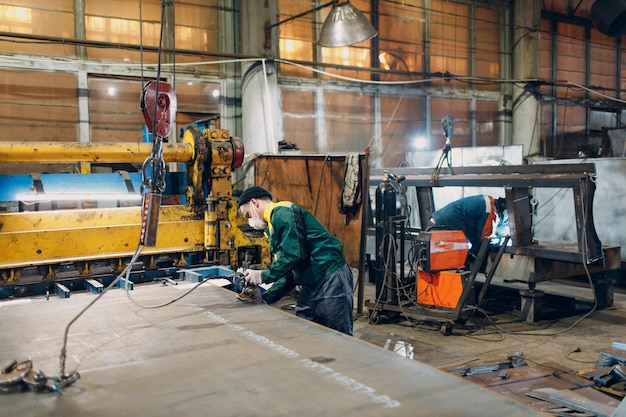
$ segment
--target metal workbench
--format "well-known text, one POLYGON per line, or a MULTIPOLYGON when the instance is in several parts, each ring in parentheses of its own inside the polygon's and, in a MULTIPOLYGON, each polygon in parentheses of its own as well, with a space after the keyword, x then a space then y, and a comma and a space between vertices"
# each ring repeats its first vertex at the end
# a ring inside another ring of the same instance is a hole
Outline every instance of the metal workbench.
MULTIPOLYGON (((296 317, 292 313, 268 306, 239 302, 232 291, 206 283, 180 301, 164 308, 143 309, 130 302, 122 289, 111 289, 71 327, 67 349, 67 371, 78 370, 82 376, 77 382, 58 393, 27 392, 0 395, 0 409, 3 415, 36 416, 273 416, 416 416, 534 416, 538 413, 450 374, 375 346, 296 317)), ((34 367, 49 375, 58 375, 60 353, 65 326, 96 295, 80 292, 68 299, 50 298, 18 299, 0 302, 0 361, 32 359, 34 367)), ((137 286, 129 293, 139 304, 156 305, 179 296, 193 284, 163 285, 154 283, 137 286)))

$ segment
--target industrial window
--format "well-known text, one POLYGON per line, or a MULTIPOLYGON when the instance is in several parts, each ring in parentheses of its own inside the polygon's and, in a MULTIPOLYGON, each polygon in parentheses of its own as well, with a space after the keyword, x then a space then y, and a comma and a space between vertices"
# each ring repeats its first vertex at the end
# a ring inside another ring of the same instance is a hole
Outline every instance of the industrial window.
MULTIPOLYGON (((122 0, 112 0, 110 1, 90 1, 85 3, 85 17, 86 39, 88 40, 135 45, 141 45, 155 47, 159 45, 161 14, 161 2, 156 0, 148 0, 137 3, 133 3, 122 0), (138 5, 141 4, 141 11, 138 5)), ((144 62, 155 63, 158 58, 156 54, 144 53, 142 58, 140 52, 120 49, 100 48, 90 48, 87 52, 89 59, 110 59, 129 62, 140 62, 143 58, 144 62)))
POLYGON ((89 113, 91 142, 140 142, 142 137, 142 127, 145 122, 139 107, 140 94, 142 88, 141 79, 129 80, 104 77, 89 77, 89 113))
POLYGON ((437 0, 432 0, 430 12, 431 39, 430 72, 448 73, 458 76, 470 76, 470 28, 469 5, 437 0))
POLYGON ((283 124, 284 140, 296 144, 300 151, 305 152, 319 152, 316 140, 317 134, 315 108, 315 99, 316 95, 314 91, 291 90, 282 89, 281 100, 283 119, 283 124))
POLYGON ((598 31, 592 29, 591 34, 591 44, 589 66, 590 64, 590 85, 603 86, 602 93, 612 97, 617 97, 617 90, 618 86, 616 58, 617 40, 602 34, 598 31))
MULTIPOLYGON (((146 123, 139 105, 142 87, 141 79, 92 76, 89 80, 89 113, 91 142, 137 142, 142 140, 142 126, 146 123)), ((176 94, 178 105, 176 116, 177 126, 182 126, 195 120, 219 114, 220 94, 220 88, 217 83, 179 82, 176 85, 176 94)), ((172 130, 169 141, 178 142, 178 131, 172 130)))
MULTIPOLYGON (((379 35, 370 41, 344 48, 324 48, 317 45, 316 40, 329 8, 307 14, 278 26, 279 56, 283 59, 309 63, 326 72, 322 74, 300 66, 280 65, 280 73, 284 80, 292 76, 300 77, 299 84, 304 85, 302 78, 333 79, 328 73, 381 84, 346 84, 344 93, 325 90, 317 112, 303 115, 296 109, 282 118, 285 135, 305 125, 309 127, 309 133, 298 133, 294 137, 311 136, 307 146, 315 142, 317 150, 360 151, 371 146, 373 163, 378 166, 395 166, 406 163, 408 153, 439 150, 444 146, 445 138, 441 131, 441 118, 449 114, 456 118, 454 146, 492 146, 501 144, 500 138, 504 130, 500 118, 501 67, 504 25, 503 9, 462 2, 440 0, 386 1, 352 1, 351 3, 371 20, 378 23, 379 35), (467 93, 468 88, 495 93, 489 99, 478 100, 467 93), (411 83, 420 80, 431 82, 422 84, 411 83), (369 56, 373 50, 378 56, 369 56)), ((279 0, 277 22, 301 13, 324 3, 301 0, 279 0)), ((282 100, 294 100, 289 96, 283 93, 282 100)))
POLYGON ((378 40, 380 52, 378 58, 380 68, 390 73, 381 75, 381 80, 396 81, 407 81, 407 76, 403 74, 398 74, 394 72, 424 72, 426 27, 425 12, 422 2, 415 2, 419 4, 411 4, 404 2, 387 1, 379 4, 379 33, 378 40))
MULTIPOLYGON (((320 11, 308 14, 286 23, 278 26, 280 58, 290 60, 312 62, 320 62, 341 66, 362 68, 371 66, 371 60, 370 41, 365 41, 348 47, 334 48, 317 48, 316 40, 323 21, 331 10, 328 6, 320 11)), ((283 20, 297 14, 310 10, 313 6, 311 1, 297 0, 279 0, 279 14, 276 21, 283 20)), ((367 79, 371 76, 369 71, 362 71, 352 68, 347 69, 335 68, 332 72, 338 76, 367 79)), ((280 72, 286 75, 312 77, 317 77, 316 73, 302 68, 288 65, 281 65, 280 72)), ((370 1, 364 0, 354 0, 350 3, 370 19, 370 1)))
POLYGON ((219 49, 218 30, 219 26, 218 19, 218 0, 185 0, 173 2, 176 7, 175 11, 176 29, 175 39, 177 48, 199 51, 210 51, 217 52, 219 49))
POLYGON ((542 151, 546 156, 558 158, 572 158, 580 156, 606 156, 607 150, 602 135, 604 130, 623 126, 622 119, 621 102, 612 99, 623 99, 621 79, 626 75, 624 69, 626 46, 618 39, 605 36, 592 26, 590 11, 593 1, 585 0, 574 4, 566 0, 552 0, 545 4, 542 13, 540 39, 540 77, 543 81, 538 91, 542 96, 541 128, 542 151))
POLYGON ((546 128, 550 129, 551 140, 546 142, 545 149, 546 153, 555 157, 562 158, 576 158, 586 147, 589 139, 586 130, 586 110, 584 106, 567 105, 563 104, 556 107, 546 106, 545 117, 549 120, 554 120, 557 125, 553 127, 551 123, 546 123, 546 128))
MULTIPOLYGON (((371 67, 371 41, 367 40, 350 46, 337 48, 321 48, 321 57, 320 61, 326 63, 338 64, 347 67, 356 67, 357 69, 346 69, 338 68, 333 71, 333 73, 341 76, 362 79, 367 79, 371 77, 368 72, 358 70, 358 68, 371 67)), ((370 6, 370 0, 352 0, 351 4, 360 11, 371 21, 370 6)), ((322 22, 325 20, 331 8, 327 8, 322 11, 322 22)))
MULTIPOLYGON (((559 23, 556 35, 557 55, 556 59, 555 80, 563 80, 573 84, 586 85, 586 70, 587 56, 585 48, 585 29, 580 26, 564 23, 559 23)), ((556 91, 557 96, 568 98, 581 98, 586 96, 585 90, 578 88, 572 88, 572 86, 557 86, 556 91)))
POLYGON ((407 161, 407 154, 416 153, 431 149, 431 138, 426 134, 425 107, 425 98, 421 98, 385 95, 381 95, 381 139, 380 144, 381 148, 379 152, 374 152, 374 157, 380 153, 381 166, 392 167, 405 165, 407 161))
MULTIPOLYGON (((321 26, 330 8, 324 8, 320 11, 310 13, 278 26, 279 40, 279 54, 281 58, 288 60, 330 64, 333 74, 361 79, 370 79, 372 74, 357 68, 377 67, 391 72, 384 77, 390 80, 402 80, 403 75, 395 72, 408 72, 419 73, 427 78, 429 74, 442 73, 466 77, 470 76, 487 78, 492 80, 500 77, 501 13, 500 9, 472 6, 468 3, 439 0, 416 0, 408 2, 379 1, 377 15, 379 35, 373 39, 349 47, 333 48, 318 47, 316 41, 321 26), (374 44, 379 56, 372 59, 370 52, 370 44, 374 44), (349 68, 333 68, 332 63, 336 65, 349 68)), ((305 12, 318 3, 304 0, 280 0, 277 21, 305 12)), ((282 65, 281 74, 309 77, 318 77, 317 73, 298 67, 282 65)), ((351 3, 371 20, 371 1, 359 0, 351 3)), ((493 82, 476 84, 477 89, 499 90, 500 86, 493 82)))
POLYGON ((20 141, 73 142, 78 142, 78 96, 76 75, 68 73, 20 70, 0 70, 0 128, 3 133, 4 140, 20 141), (37 83, 33 84, 35 78, 37 83))
MULTIPOLYGON (((476 45, 472 48, 475 50, 475 65, 474 76, 491 80, 496 80, 501 78, 500 69, 500 45, 501 41, 500 36, 500 11, 481 7, 476 7, 475 28, 476 45)), ((478 89, 485 90, 499 91, 501 87, 500 83, 483 82, 474 86, 478 89)))
MULTIPOLYGON (((162 2, 157 0, 143 0, 140 4, 121 0, 111 0, 107 1, 88 1, 85 5, 86 39, 107 42, 158 47, 161 30, 162 2)), ((217 0, 210 1, 189 0, 175 3, 174 16, 165 18, 176 20, 174 39, 163 41, 163 47, 211 52, 219 50, 218 29, 218 13, 217 0)), ((88 55, 90 59, 112 59, 123 61, 140 62, 142 58, 139 51, 116 49, 89 48, 88 55)), ((157 54, 143 52, 143 61, 153 63, 157 62, 157 54)), ((176 58, 181 62, 192 60, 181 55, 176 58)))
MULTIPOLYGON (((220 85, 217 83, 190 81, 185 82, 176 82, 176 93, 178 105, 177 110, 177 124, 179 127, 200 119, 204 119, 220 114, 221 97, 222 97, 220 85)), ((175 131, 172 136, 176 136, 175 131)))
POLYGON ((37 35, 48 37, 69 38, 74 38, 74 0, 51 0, 34 2, 30 1, 14 1, 0 1, 0 31, 11 32, 29 36, 33 39, 3 38, 0 42, 0 52, 10 53, 55 56, 75 56, 75 47, 68 44, 53 44, 36 40, 37 35))
MULTIPOLYGON (((301 17, 290 22, 278 26, 279 36, 279 50, 282 58, 287 59, 301 60, 311 62, 314 60, 313 21, 312 15, 310 14, 301 17)), ((282 0, 279 2, 280 14, 278 15, 277 22, 283 20, 299 13, 305 12, 311 8, 311 1, 294 0, 286 1, 282 0)), ((314 73, 301 67, 285 65, 280 67, 282 73, 294 76, 311 77, 314 73)))
MULTIPOLYGON (((626 80, 626 43, 622 41, 621 46, 621 52, 619 55, 619 59, 615 60, 618 64, 619 71, 618 76, 618 84, 622 90, 625 87, 624 84, 620 83, 620 80, 626 80)), ((619 47, 617 50, 619 51, 619 47)))
POLYGON ((476 135, 474 146, 497 146, 499 142, 500 131, 502 122, 499 109, 499 102, 491 101, 485 101, 479 100, 476 104, 476 118, 475 137, 476 135))
POLYGON ((373 116, 374 112, 374 101, 373 96, 368 94, 338 91, 325 91, 324 98, 324 107, 325 111, 324 118, 326 133, 326 143, 319 148, 329 152, 356 152, 365 150, 374 132, 373 116))

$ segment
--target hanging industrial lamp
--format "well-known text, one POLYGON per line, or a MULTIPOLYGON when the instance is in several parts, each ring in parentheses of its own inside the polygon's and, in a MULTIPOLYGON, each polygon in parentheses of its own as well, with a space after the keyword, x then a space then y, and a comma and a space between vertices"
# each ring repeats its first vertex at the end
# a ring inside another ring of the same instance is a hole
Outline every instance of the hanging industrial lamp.
POLYGON ((323 24, 318 41, 318 44, 324 47, 341 47, 350 45, 365 41, 370 39, 377 35, 377 31, 360 11, 347 1, 342 3, 332 2, 332 9, 323 24))
POLYGON ((590 14, 593 26, 597 28, 600 32, 608 36, 618 38, 626 34, 626 0, 597 0, 591 5, 590 14))
POLYGON ((271 29, 282 24, 332 5, 332 9, 323 24, 319 35, 318 44, 324 47, 340 47, 352 45, 375 37, 378 33, 364 15, 347 1, 339 2, 339 0, 334 0, 314 8, 295 15, 273 24, 266 26, 266 47, 269 49, 271 33, 271 29))

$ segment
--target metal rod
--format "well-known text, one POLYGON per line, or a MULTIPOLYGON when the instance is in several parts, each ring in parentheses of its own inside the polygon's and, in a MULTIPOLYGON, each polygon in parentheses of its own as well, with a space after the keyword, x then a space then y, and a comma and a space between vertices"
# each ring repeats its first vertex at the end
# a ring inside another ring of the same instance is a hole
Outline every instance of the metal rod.
MULTIPOLYGON (((104 163, 123 162, 129 163, 136 162, 143 162, 151 153, 152 143, 88 143, 66 142, 25 142, 0 142, 0 162, 10 162, 17 163, 25 161, 53 163, 100 162, 104 163)), ((165 162, 186 162, 192 160, 194 155, 193 145, 186 143, 177 144, 163 144, 163 154, 165 162)))
POLYGON ((367 230, 369 225, 370 219, 369 220, 370 212, 369 189, 369 157, 366 153, 360 160, 363 171, 361 180, 363 183, 362 190, 364 190, 362 194, 363 195, 361 207, 361 226, 360 237, 358 275, 357 302, 357 314, 362 314, 364 310, 365 267, 367 247, 367 230))
POLYGON ((266 31, 268 31, 275 27, 287 22, 294 20, 298 18, 306 15, 310 13, 315 12, 322 9, 335 3, 337 3, 337 0, 333 0, 311 9, 297 14, 283 20, 270 25, 266 26, 266 31))
POLYGON ((298 18, 317 11, 324 8, 337 2, 337 0, 332 1, 328 2, 309 10, 302 12, 280 21, 266 26, 265 29, 265 49, 271 49, 272 37, 271 30, 276 27, 284 23, 294 20, 298 18))

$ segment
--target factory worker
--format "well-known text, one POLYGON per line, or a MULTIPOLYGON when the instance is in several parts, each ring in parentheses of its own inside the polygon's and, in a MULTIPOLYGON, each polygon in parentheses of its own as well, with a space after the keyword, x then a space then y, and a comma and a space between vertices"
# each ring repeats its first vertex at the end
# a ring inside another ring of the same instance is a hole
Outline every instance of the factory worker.
POLYGON ((271 193, 263 187, 254 186, 244 190, 239 199, 239 209, 241 214, 247 218, 251 227, 258 230, 264 230, 269 242, 272 259, 268 269, 262 270, 247 269, 244 273, 246 282, 256 285, 263 283, 274 283, 263 295, 263 300, 269 304, 279 300, 296 286, 300 286, 294 313, 299 316, 352 336, 353 330, 353 277, 352 272, 345 259, 341 241, 335 237, 307 210, 291 202, 283 201, 275 203, 271 193))
POLYGON ((470 253, 476 255, 483 239, 492 235, 495 222, 498 216, 501 216, 506 208, 506 200, 502 198, 495 199, 487 195, 476 195, 457 200, 432 213, 431 223, 440 226, 444 226, 452 230, 459 230, 463 231, 467 239, 471 243, 470 253))

